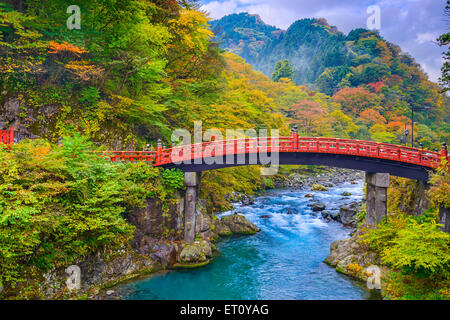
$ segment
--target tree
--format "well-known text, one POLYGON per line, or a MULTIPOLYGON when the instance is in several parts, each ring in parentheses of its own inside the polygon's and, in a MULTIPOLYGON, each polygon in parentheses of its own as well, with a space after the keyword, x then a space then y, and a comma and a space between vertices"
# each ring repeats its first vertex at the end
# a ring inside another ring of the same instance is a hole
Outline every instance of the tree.
POLYGON ((273 81, 278 82, 280 78, 287 78, 292 79, 293 73, 294 71, 292 66, 289 61, 286 59, 282 61, 281 60, 276 63, 275 70, 273 74, 272 75, 272 79, 273 81))
MULTIPOLYGON (((441 70, 442 74, 441 78, 439 79, 440 83, 440 84, 443 88, 443 92, 450 90, 450 51, 447 47, 447 51, 443 53, 444 61, 445 59, 444 65, 441 70)), ((450 32, 447 32, 439 37, 437 40, 439 44, 441 47, 448 46, 450 43, 450 32)), ((447 0, 447 4, 444 10, 444 15, 448 17, 450 17, 450 0, 447 0)))
POLYGON ((336 110, 329 114, 331 115, 329 120, 333 129, 338 137, 347 138, 354 138, 359 130, 359 126, 355 125, 352 119, 339 110, 336 110))
POLYGON ((316 135, 319 134, 321 127, 321 120, 328 115, 327 110, 321 107, 320 103, 313 101, 306 100, 302 100, 292 106, 289 110, 289 114, 293 119, 293 123, 299 124, 299 130, 308 136, 312 133, 316 135))
POLYGON ((333 97, 334 100, 342 105, 343 111, 354 116, 358 115, 364 110, 369 108, 374 109, 380 108, 381 99, 377 94, 371 93, 363 88, 360 87, 356 88, 346 88, 342 89, 336 93, 333 97))
POLYGON ((316 79, 316 83, 320 91, 328 95, 333 95, 341 82, 347 75, 350 71, 350 68, 339 66, 341 67, 326 68, 324 72, 316 79))
POLYGON ((380 124, 375 124, 370 128, 369 132, 371 136, 372 140, 379 142, 390 143, 394 143, 395 141, 396 136, 395 135, 391 133, 386 131, 386 127, 384 125, 380 124))
POLYGON ((353 75, 350 80, 353 85, 357 86, 361 84, 366 84, 368 83, 381 81, 390 76, 391 73, 387 65, 383 64, 369 63, 362 66, 360 66, 361 70, 353 75))
POLYGON ((369 126, 369 127, 375 124, 379 124, 383 125, 386 124, 386 119, 377 111, 372 109, 368 109, 361 112, 359 118, 357 118, 358 122, 360 122, 364 124, 369 126))

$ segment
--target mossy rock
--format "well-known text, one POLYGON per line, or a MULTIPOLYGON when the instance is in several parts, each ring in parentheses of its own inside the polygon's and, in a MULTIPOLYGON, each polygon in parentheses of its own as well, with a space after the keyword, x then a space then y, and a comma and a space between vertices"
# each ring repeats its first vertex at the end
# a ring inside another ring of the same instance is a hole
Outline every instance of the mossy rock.
POLYGON ((183 264, 188 263, 188 264, 195 263, 203 262, 208 260, 207 258, 212 257, 212 253, 211 244, 204 240, 200 240, 191 244, 187 244, 183 246, 182 250, 179 257, 179 263, 183 264))
POLYGON ((227 216, 221 219, 221 222, 229 228, 233 234, 242 234, 249 235, 254 234, 260 231, 261 231, 257 226, 252 223, 244 216, 235 214, 236 215, 233 215, 227 216))
POLYGON ((311 187, 311 191, 318 191, 322 192, 324 191, 328 191, 328 188, 322 185, 318 184, 313 184, 311 187))
POLYGON ((229 236, 233 234, 233 233, 227 225, 220 220, 216 220, 215 222, 214 220, 214 233, 218 235, 219 236, 229 236))

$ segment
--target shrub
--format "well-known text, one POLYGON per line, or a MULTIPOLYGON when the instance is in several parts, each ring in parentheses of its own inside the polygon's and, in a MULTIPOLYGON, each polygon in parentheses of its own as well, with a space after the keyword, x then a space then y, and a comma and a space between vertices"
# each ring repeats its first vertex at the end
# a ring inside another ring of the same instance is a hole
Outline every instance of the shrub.
POLYGON ((388 221, 380 223, 377 228, 368 230, 362 237, 364 242, 368 244, 371 249, 379 253, 384 263, 394 268, 407 273, 414 273, 420 275, 446 277, 450 276, 450 235, 441 231, 436 223, 435 219, 423 218, 423 223, 418 222, 416 218, 403 215, 391 216, 388 221))
POLYGON ((63 147, 56 147, 40 140, 30 140, 21 142, 10 151, 0 149, 0 283, 6 288, 13 288, 16 283, 29 278, 32 270, 44 272, 54 267, 66 266, 81 258, 105 248, 116 249, 128 244, 133 235, 134 227, 126 222, 122 215, 129 207, 144 206, 148 197, 156 197, 164 202, 170 200, 176 188, 180 188, 180 172, 154 168, 146 163, 129 163, 111 162, 95 151, 94 146, 83 137, 63 138, 63 147))

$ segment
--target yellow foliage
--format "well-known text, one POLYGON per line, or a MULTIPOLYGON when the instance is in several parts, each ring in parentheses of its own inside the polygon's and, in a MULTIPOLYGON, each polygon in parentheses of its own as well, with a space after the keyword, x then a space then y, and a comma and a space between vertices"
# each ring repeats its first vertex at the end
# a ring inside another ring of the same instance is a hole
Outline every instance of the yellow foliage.
POLYGON ((169 20, 169 22, 171 33, 177 35, 177 40, 181 41, 181 43, 174 43, 170 46, 182 46, 187 48, 190 50, 205 52, 207 47, 207 41, 215 35, 208 28, 207 22, 208 20, 204 13, 199 11, 185 9, 180 12, 180 16, 176 19, 169 20))
POLYGON ((364 268, 357 263, 353 263, 355 264, 351 264, 347 265, 347 269, 350 273, 354 273, 356 274, 362 271, 364 268))

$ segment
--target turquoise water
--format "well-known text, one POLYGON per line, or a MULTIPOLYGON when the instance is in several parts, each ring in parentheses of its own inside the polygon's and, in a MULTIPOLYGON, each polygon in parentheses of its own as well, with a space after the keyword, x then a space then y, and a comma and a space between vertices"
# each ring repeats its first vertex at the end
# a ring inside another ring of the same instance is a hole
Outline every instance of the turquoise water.
POLYGON ((371 297, 363 284, 354 281, 346 276, 339 274, 332 268, 322 262, 328 256, 331 242, 348 237, 351 230, 335 222, 326 222, 319 213, 313 213, 307 205, 311 199, 303 197, 308 193, 314 194, 314 199, 327 204, 327 210, 337 209, 342 205, 356 199, 361 199, 363 195, 363 183, 354 185, 347 183, 331 188, 326 192, 274 190, 256 198, 254 205, 242 207, 237 206, 235 210, 220 215, 225 215, 240 212, 263 230, 254 236, 243 236, 227 238, 218 242, 217 247, 220 252, 212 264, 201 268, 161 273, 148 278, 123 285, 117 290, 124 299, 185 299, 189 300, 228 299, 322 299, 367 299, 371 297), (351 192, 352 196, 345 199, 340 195, 345 191, 351 192), (261 215, 270 215, 270 218, 261 218, 261 215))

